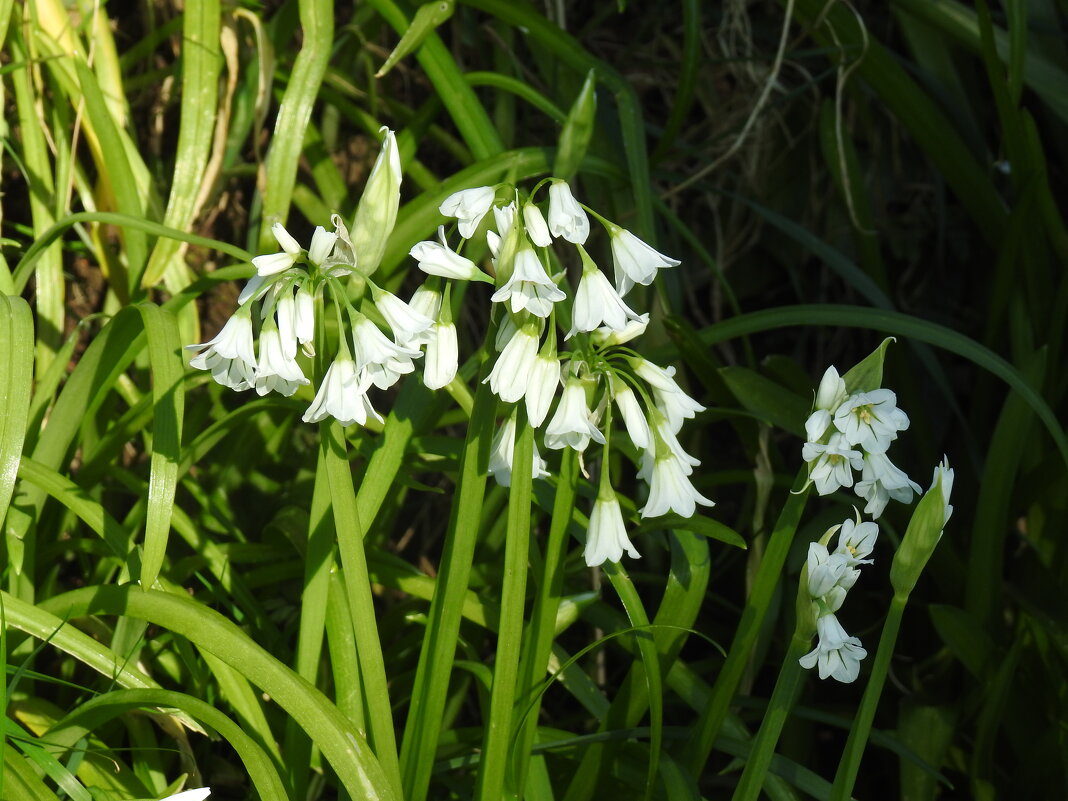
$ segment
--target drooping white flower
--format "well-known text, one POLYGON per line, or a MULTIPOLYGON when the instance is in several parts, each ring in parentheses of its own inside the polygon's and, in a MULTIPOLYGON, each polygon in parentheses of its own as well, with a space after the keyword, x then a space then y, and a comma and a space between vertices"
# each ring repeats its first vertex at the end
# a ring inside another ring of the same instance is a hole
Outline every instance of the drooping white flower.
POLYGON ((580 452, 584 451, 591 439, 600 444, 605 444, 604 436, 593 422, 590 411, 587 406, 584 382, 572 376, 567 379, 556 413, 547 425, 544 435, 544 444, 551 449, 561 449, 566 446, 580 452))
POLYGON ((715 503, 699 493, 688 478, 688 467, 673 454, 667 451, 656 456, 650 455, 650 450, 646 450, 643 455, 643 464, 638 476, 649 482, 649 496, 646 504, 641 511, 641 518, 656 517, 672 511, 683 517, 691 517, 696 509, 696 504, 712 507, 715 503))
POLYGON ((393 333, 396 341, 400 345, 407 345, 413 343, 433 325, 434 321, 431 317, 421 314, 394 294, 378 288, 373 294, 375 305, 386 321, 393 333))
POLYGON ((316 423, 332 415, 343 426, 348 426, 354 423, 365 426, 368 416, 383 423, 383 418, 375 411, 366 393, 372 383, 365 373, 357 373, 356 364, 346 352, 336 358, 329 366, 314 400, 302 417, 305 422, 316 423))
MULTIPOLYGON (((489 470, 500 487, 510 487, 515 441, 516 422, 513 414, 498 429, 491 444, 491 449, 489 461, 489 470)), ((546 462, 541 458, 535 442, 533 453, 532 477, 536 479, 543 479, 549 476, 546 466, 546 462)))
POLYGON ((430 338, 426 345, 426 351, 424 373, 424 385, 430 389, 441 389, 452 381, 458 371, 458 344, 456 326, 451 322, 446 323, 438 322, 433 324, 430 330, 430 338))
POLYGON ((237 391, 247 390, 255 384, 257 359, 255 355, 251 317, 247 310, 239 310, 227 322, 219 333, 211 340, 205 343, 188 345, 186 350, 202 350, 190 360, 190 367, 209 371, 216 382, 237 391))
POLYGON ((860 661, 868 655, 858 638, 849 636, 833 614, 828 614, 818 618, 816 622, 819 639, 817 646, 812 652, 801 657, 799 661, 803 668, 810 669, 818 665, 820 679, 831 677, 843 683, 852 683, 859 675, 860 661))
POLYGON ((665 449, 676 459, 685 475, 691 475, 694 467, 701 465, 701 461, 685 451, 679 442, 673 426, 664 413, 657 408, 652 408, 649 417, 650 429, 657 444, 658 453, 665 449))
POLYGON ((366 369, 372 383, 380 389, 386 389, 393 385, 401 376, 415 371, 413 360, 423 355, 420 350, 400 345, 388 339, 371 320, 361 315, 354 320, 351 333, 357 372, 361 372, 366 369))
POLYGON ((321 265, 327 258, 333 249, 338 237, 336 233, 326 231, 323 226, 316 226, 312 238, 308 251, 308 260, 315 265, 321 265))
POLYGON ((834 365, 828 367, 821 379, 816 395, 815 408, 834 412, 845 399, 847 394, 845 381, 839 375, 834 365))
POLYGON ((859 451, 851 448, 841 433, 834 433, 827 444, 806 442, 802 450, 803 459, 810 464, 809 476, 821 496, 835 492, 839 487, 853 487, 852 470, 862 470, 864 465, 863 454, 859 451))
POLYGON ((674 379, 675 367, 662 368, 641 357, 636 357, 628 360, 638 376, 647 382, 652 390, 654 402, 659 410, 666 416, 674 433, 680 432, 684 419, 693 419, 698 412, 704 411, 705 407, 683 391, 674 379))
POLYGON ((466 239, 470 239, 484 216, 489 210, 493 202, 495 193, 494 187, 488 186, 460 190, 446 198, 439 207, 439 211, 443 216, 454 217, 458 220, 458 228, 461 236, 466 239))
POLYGON ((826 598, 836 587, 844 591, 834 600, 830 611, 836 611, 841 605, 847 591, 852 588, 859 576, 859 571, 852 566, 848 557, 837 552, 829 553, 827 547, 818 542, 810 542, 807 558, 807 589, 810 596, 814 599, 826 598))
POLYGON ((274 237, 282 249, 280 253, 256 256, 251 261, 256 268, 258 276, 265 277, 279 273, 292 267, 303 251, 298 242, 288 232, 282 224, 278 222, 273 224, 271 230, 274 237))
POLYGON ((410 255, 417 260, 419 269, 427 274, 460 280, 482 280, 484 273, 469 259, 458 254, 445 243, 444 226, 439 226, 440 242, 424 241, 415 244, 410 250, 410 255))
POLYGON ((529 378, 524 396, 525 407, 530 425, 535 428, 540 427, 546 416, 560 382, 560 366, 559 361, 555 353, 548 354, 539 353, 531 366, 529 378))
POLYGON ((547 318, 552 310, 553 304, 565 298, 565 293, 559 289, 549 276, 534 250, 528 244, 516 253, 511 276, 491 297, 492 302, 507 303, 512 313, 518 313, 524 309, 541 318, 547 318))
POLYGON ((640 449, 649 448, 652 441, 650 426, 634 391, 614 372, 610 377, 610 384, 613 400, 619 409, 629 436, 634 445, 640 449))
POLYGON ((847 519, 843 523, 838 535, 838 544, 834 552, 843 556, 848 562, 851 567, 863 564, 871 564, 875 560, 867 558, 873 551, 879 532, 878 524, 870 521, 858 523, 851 519, 847 519))
POLYGON ((314 299, 306 283, 302 283, 297 289, 295 301, 295 308, 294 329, 297 341, 301 344, 306 354, 310 356, 314 356, 314 348, 309 345, 314 339, 314 299))
POLYGON ((539 338, 538 327, 534 324, 526 324, 519 328, 515 332, 504 346, 485 382, 489 383, 493 392, 506 402, 512 403, 517 401, 525 394, 537 355, 539 338))
MULTIPOLYGON (((496 229, 500 239, 505 238, 514 225, 516 213, 516 203, 513 201, 506 205, 493 207, 493 212, 496 229)), ((498 254, 494 253, 495 258, 498 254)))
POLYGON ((238 306, 244 305, 249 299, 258 299, 268 290, 268 277, 257 273, 251 277, 239 293, 238 300, 238 306))
POLYGON ((614 492, 599 492, 590 515, 584 554, 585 563, 591 567, 597 566, 606 561, 619 562, 625 550, 631 558, 640 558, 640 554, 632 544, 626 532, 620 505, 614 492))
POLYGON ((539 247, 547 247, 551 245, 552 238, 544 217, 540 209, 532 203, 528 203, 523 206, 523 215, 526 231, 532 242, 539 247))
POLYGON ((193 789, 186 790, 162 799, 161 801, 202 801, 210 795, 210 788, 193 789))
POLYGON ((892 440, 896 438, 897 432, 908 428, 909 420, 906 414, 896 406, 896 394, 887 389, 878 389, 870 392, 858 393, 845 399, 833 414, 834 426, 845 436, 847 442, 852 445, 860 445, 867 453, 884 453, 892 440))
POLYGON ((611 249, 614 258, 616 286, 620 296, 626 295, 634 284, 648 285, 653 282, 658 269, 676 266, 682 263, 659 252, 625 229, 614 226, 609 229, 611 249))
POLYGON ((914 495, 921 492, 920 486, 914 482, 901 470, 893 465, 885 453, 870 453, 864 453, 861 479, 854 488, 857 495, 866 500, 865 513, 876 519, 880 516, 891 498, 902 503, 911 503, 914 495))
POLYGON ((581 245, 585 243, 590 232, 590 225, 588 216, 573 196, 569 185, 563 181, 554 181, 549 188, 549 201, 548 228, 553 236, 562 238, 572 243, 581 245))
POLYGON ((286 290, 281 292, 275 306, 277 325, 283 352, 286 358, 290 360, 295 359, 298 345, 296 327, 296 304, 293 292, 286 290))
POLYGON ((585 264, 575 297, 572 312, 572 326, 565 339, 570 338, 575 332, 590 332, 603 325, 614 331, 623 331, 626 327, 628 320, 637 320, 640 316, 626 305, 606 277, 590 260, 585 264))
POLYGON ((286 356, 277 326, 269 323, 261 330, 259 340, 259 357, 256 370, 255 388, 258 394, 263 396, 274 390, 285 397, 293 396, 299 386, 310 383, 295 360, 286 356))
POLYGON ((617 331, 606 327, 600 327, 591 332, 590 337, 593 344, 599 347, 606 347, 624 344, 643 334, 648 326, 649 314, 644 313, 629 321, 622 330, 617 331))

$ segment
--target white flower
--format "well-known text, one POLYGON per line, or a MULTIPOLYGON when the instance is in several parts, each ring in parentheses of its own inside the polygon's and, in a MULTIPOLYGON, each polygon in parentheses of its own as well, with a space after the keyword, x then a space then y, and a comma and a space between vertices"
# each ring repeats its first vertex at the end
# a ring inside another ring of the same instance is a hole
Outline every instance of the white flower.
POLYGON ((847 519, 843 523, 838 535, 838 544, 834 552, 843 556, 848 562, 851 567, 862 564, 871 564, 875 560, 867 558, 873 550, 878 536, 879 530, 878 524, 870 521, 856 523, 851 519, 847 519))
POLYGON ((501 351, 489 375, 484 381, 489 383, 493 392, 506 402, 512 403, 517 401, 525 394, 537 355, 539 337, 536 325, 527 324, 516 330, 501 351))
POLYGON ((262 328, 259 339, 259 358, 256 371, 255 389, 262 397, 273 390, 286 397, 292 396, 299 386, 310 383, 294 359, 286 356, 278 329, 275 325, 271 324, 262 328))
POLYGON ((305 422, 316 423, 332 415, 343 427, 355 423, 365 426, 368 416, 383 422, 382 417, 374 410, 366 393, 371 383, 365 372, 357 376, 356 363, 346 354, 337 357, 328 368, 321 385, 312 403, 302 418, 305 422))
POLYGON ((552 235, 580 245, 586 243, 590 230, 589 219, 579 203, 575 199, 568 184, 562 181, 554 181, 549 188, 549 201, 548 228, 552 235))
POLYGON ((424 385, 430 389, 441 389, 452 381, 458 369, 458 347, 456 326, 452 323, 439 323, 432 324, 426 348, 424 375, 424 385))
POLYGON ((860 445, 867 453, 884 453, 892 440, 896 438, 897 432, 908 428, 909 420, 906 414, 896 407, 896 395, 889 389, 878 389, 867 393, 859 393, 846 398, 834 413, 834 425, 845 437, 849 444, 860 445))
MULTIPOLYGON (((818 542, 810 542, 807 558, 807 587, 809 595, 815 600, 827 596, 836 586, 847 592, 855 583, 861 572, 851 566, 849 558, 837 552, 831 554, 825 546, 818 542)), ((833 611, 840 607, 844 596, 844 591, 834 603, 833 611)))
POLYGON ((394 384, 402 374, 407 374, 414 371, 413 359, 423 355, 419 350, 397 344, 389 340, 372 321, 361 315, 352 328, 351 333, 357 372, 361 372, 366 368, 371 381, 380 389, 386 389, 394 384))
POLYGON ((654 279, 658 269, 676 266, 682 262, 660 253, 627 230, 614 226, 609 230, 612 254, 614 259, 616 286, 620 295, 625 295, 634 284, 649 285, 654 279))
POLYGON ((578 451, 584 451, 591 439, 600 444, 605 444, 604 436, 594 424, 587 406, 584 384, 580 379, 572 377, 566 381, 560 402, 554 416, 545 429, 544 442, 549 449, 561 449, 566 446, 578 451))
POLYGON ((314 355, 314 348, 306 347, 314 340, 314 301, 311 293, 306 284, 301 284, 296 293, 294 328, 297 341, 304 347, 306 354, 310 356, 314 355))
POLYGON ((944 505, 943 527, 948 523, 953 511, 953 507, 949 502, 951 495, 954 477, 954 473, 953 469, 949 467, 948 458, 944 455, 942 461, 935 467, 932 478, 931 489, 940 482, 940 488, 944 505))
MULTIPOLYGON (((656 441, 666 446, 666 450, 678 461, 681 470, 688 476, 692 474, 693 468, 701 464, 700 460, 687 453, 682 447, 677 438, 675 431, 667 417, 658 409, 653 409, 650 414, 651 424, 651 429, 654 433, 656 441)), ((657 447, 659 453, 659 443, 657 447)))
POLYGON ((321 226, 316 226, 312 238, 308 251, 308 258, 310 262, 318 266, 322 264, 330 254, 333 249, 337 239, 337 234, 332 232, 328 232, 321 226))
POLYGON ((257 273, 251 277, 242 289, 238 297, 238 305, 243 305, 249 300, 254 298, 258 299, 267 291, 268 277, 257 273))
POLYGON ((539 353, 530 368, 530 373, 524 397, 528 420, 531 426, 535 428, 539 427, 545 419, 560 382, 560 368, 559 361, 555 353, 550 355, 539 353))
POLYGON ((644 449, 649 448, 652 438, 650 427, 634 391, 616 374, 612 373, 610 379, 612 397, 620 411, 630 439, 637 448, 644 449))
POLYGON ((215 382, 241 392, 251 387, 256 381, 256 365, 251 318, 247 311, 238 311, 227 322, 219 333, 209 342, 185 346, 189 350, 203 350, 190 360, 190 367, 210 371, 215 382))
POLYGON ((846 397, 847 393, 845 381, 839 375, 836 369, 833 365, 827 368, 818 387, 815 402, 815 408, 834 412, 846 397))
MULTIPOLYGON (((497 431, 492 442, 489 463, 489 471, 500 486, 505 487, 510 486, 515 440, 515 434, 516 424, 514 416, 510 416, 497 431)), ((532 477, 536 479, 543 479, 549 476, 545 462, 540 456, 535 442, 533 453, 532 477)))
POLYGON ((799 659, 801 666, 808 670, 818 665, 820 678, 825 679, 829 676, 843 683, 851 683, 859 676, 860 661, 868 655, 858 638, 849 636, 832 613, 817 619, 818 644, 814 650, 799 659))
POLYGON ((591 332, 591 340, 597 347, 606 347, 624 344, 643 334, 648 326, 649 314, 644 312, 635 319, 629 321, 623 329, 618 331, 605 327, 598 328, 591 332))
MULTIPOLYGON (((495 225, 499 234, 498 241, 498 247, 500 239, 506 238, 514 224, 516 212, 516 205, 514 201, 504 206, 493 206, 493 212, 495 225)), ((497 254, 496 252, 493 254, 496 259, 497 254)))
POLYGON ((446 198, 439 207, 439 212, 444 216, 457 218, 460 235, 466 239, 470 239, 481 220, 489 210, 493 202, 495 193, 494 187, 488 186, 460 190, 446 198))
POLYGON ((416 340, 434 324, 433 319, 417 311, 394 294, 384 290, 374 291, 374 303, 392 330, 396 341, 400 345, 408 345, 416 340))
POLYGON ((603 322, 606 327, 614 331, 623 331, 629 320, 636 320, 640 317, 625 304, 605 275, 591 262, 584 269, 575 296, 572 313, 572 326, 565 339, 570 338, 576 331, 589 332, 599 327, 603 322))
POLYGON ((526 231, 532 242, 539 247, 547 247, 551 245, 552 239, 544 217, 541 211, 536 205, 529 203, 523 206, 523 215, 526 231))
POLYGON ((481 280, 484 275, 472 261, 456 253, 445 244, 444 227, 440 226, 439 231, 440 243, 431 241, 423 241, 415 244, 410 251, 410 255, 417 260, 419 269, 428 274, 460 280, 481 280))
POLYGON ((815 409, 806 420, 805 425, 807 442, 818 442, 826 432, 832 423, 832 417, 830 411, 823 409, 815 409))
POLYGON ((202 801, 210 795, 210 788, 194 789, 186 790, 174 795, 162 799, 161 801, 202 801))
POLYGON ((683 517, 691 517, 696 509, 695 504, 714 506, 714 502, 701 495, 693 486, 688 477, 689 468, 671 453, 655 457, 647 449, 643 456, 643 464, 639 476, 649 482, 649 498, 641 513, 641 518, 656 517, 672 511, 683 517))
POLYGON ((548 318, 554 303, 566 298, 565 293, 558 288, 549 276, 534 250, 528 246, 520 249, 516 254, 511 277, 490 297, 493 302, 508 302, 511 313, 518 313, 524 309, 541 318, 548 318))
POLYGON ((292 292, 288 290, 281 292, 275 307, 277 322, 283 353, 287 359, 291 360, 295 358, 298 344, 296 330, 296 303, 292 292))
POLYGON ((613 492, 599 494, 595 502, 590 516, 584 553, 586 564, 591 567, 599 565, 606 561, 619 562, 625 550, 631 558, 640 558, 640 555, 627 536, 620 506, 617 498, 613 492))
POLYGON ((693 419, 698 412, 704 411, 704 407, 682 390, 674 379, 675 367, 662 368, 640 357, 628 359, 637 375, 646 381, 652 389, 654 402, 659 410, 666 416, 674 433, 678 433, 685 419, 693 419))
POLYGON ((853 483, 852 470, 861 470, 864 465, 863 454, 859 451, 850 448, 843 435, 837 433, 832 435, 829 442, 825 444, 806 442, 802 450, 803 459, 810 464, 809 479, 816 484, 817 491, 821 496, 833 493, 840 487, 851 487, 853 483))
POLYGON ((867 501, 864 512, 876 520, 880 516, 891 498, 902 503, 911 503, 914 495, 921 493, 921 488, 889 460, 885 453, 864 453, 861 480, 856 483, 855 493, 867 501))
POLYGON ((270 230, 282 249, 279 253, 257 256, 252 259, 252 264, 256 267, 258 276, 265 277, 279 273, 293 266, 302 253, 302 249, 298 242, 292 237, 281 223, 275 223, 270 230))

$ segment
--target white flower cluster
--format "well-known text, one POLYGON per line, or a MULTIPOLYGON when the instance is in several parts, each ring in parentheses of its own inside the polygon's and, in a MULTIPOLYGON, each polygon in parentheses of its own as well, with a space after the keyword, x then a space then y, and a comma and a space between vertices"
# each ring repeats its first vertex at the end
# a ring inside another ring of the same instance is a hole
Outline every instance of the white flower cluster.
MULTIPOLYGON (((333 233, 317 226, 307 250, 278 222, 271 229, 282 251, 252 258, 256 273, 238 296, 239 307, 214 339, 186 347, 199 352, 189 361, 193 368, 208 370, 218 383, 238 391, 254 388, 261 396, 273 391, 288 397, 310 382, 298 360, 298 350, 311 359, 315 354, 316 304, 328 294, 336 310, 339 335, 338 352, 328 369, 303 419, 313 424, 332 416, 344 425, 365 424, 369 417, 382 422, 367 394, 372 385, 384 390, 415 369, 415 360, 426 354, 424 381, 429 388, 440 388, 452 381, 457 368, 457 339, 447 300, 431 280, 417 290, 410 304, 366 279, 371 292, 371 303, 390 330, 392 337, 352 304, 340 279, 358 270, 358 253, 339 215, 333 215, 333 233), (253 317, 260 319, 257 351, 253 317), (259 315, 252 314, 258 303, 259 315)), ((365 193, 382 207, 399 202, 400 164, 393 133, 388 130, 365 193)), ((365 242, 380 259, 380 243, 369 243, 365 242)), ((383 241, 390 231, 378 231, 378 238, 383 241)))
POLYGON ((908 504, 922 489, 888 459, 886 451, 899 432, 908 428, 910 419, 896 404, 896 395, 889 389, 879 389, 847 395, 845 382, 832 365, 825 372, 817 392, 815 408, 805 424, 807 439, 802 451, 803 458, 809 465, 809 478, 820 495, 830 494, 842 487, 854 487, 856 494, 867 502, 863 511, 874 519, 880 517, 890 498, 908 504), (860 480, 854 482, 853 470, 861 473, 860 480))
POLYGON ((816 648, 798 660, 803 668, 810 669, 818 665, 820 679, 830 676, 843 683, 853 682, 859 674, 859 663, 866 655, 860 640, 847 634, 835 616, 860 574, 859 566, 873 563, 868 557, 873 550, 878 534, 878 525, 873 522, 860 522, 849 519, 831 529, 824 537, 825 542, 838 530, 838 545, 831 553, 823 542, 810 542, 807 563, 807 589, 816 623, 818 642, 816 648))
MULTIPOLYGON (((529 424, 541 430, 542 445, 549 449, 571 448, 581 453, 593 442, 607 448, 612 403, 618 410, 631 441, 640 452, 638 476, 649 484, 649 495, 641 516, 653 517, 673 512, 685 517, 693 516, 697 504, 713 505, 695 489, 689 478, 700 461, 685 452, 677 437, 684 421, 704 409, 674 381, 674 369, 657 367, 623 346, 645 331, 649 314, 638 314, 622 300, 635 284, 650 285, 659 270, 680 264, 579 203, 566 182, 547 178, 523 202, 513 189, 508 203, 497 203, 497 188, 487 186, 463 190, 447 197, 438 210, 455 219, 463 242, 456 251, 448 246, 444 225, 439 230, 439 241, 420 242, 410 250, 421 271, 452 280, 493 280, 496 288, 490 299, 499 309, 496 343, 497 357, 486 381, 501 401, 524 404, 529 424), (551 276, 549 250, 555 239, 575 246, 583 269, 572 298, 569 327, 564 337, 571 349, 560 353, 557 348, 557 305, 568 297, 564 275, 551 276), (591 233, 591 214, 607 231, 614 264, 614 283, 601 271, 584 246, 591 233), (492 210, 492 221, 485 233, 495 276, 491 279, 460 252, 492 210), (546 211, 533 201, 539 189, 548 184, 546 211)), ((602 486, 591 515, 585 557, 590 566, 620 559, 624 551, 637 558, 638 554, 625 533, 621 509, 614 492, 602 486)), ((496 433, 489 468, 500 485, 509 484, 516 426, 514 412, 496 433)), ((533 468, 535 478, 549 475, 536 447, 533 468)))

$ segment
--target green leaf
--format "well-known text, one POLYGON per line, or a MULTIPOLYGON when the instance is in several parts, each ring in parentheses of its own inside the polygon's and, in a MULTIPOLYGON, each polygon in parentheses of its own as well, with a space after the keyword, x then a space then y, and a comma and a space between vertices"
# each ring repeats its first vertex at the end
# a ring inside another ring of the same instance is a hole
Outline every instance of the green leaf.
POLYGON ((737 366, 719 368, 719 374, 740 404, 758 418, 799 436, 804 436, 804 422, 812 406, 811 401, 796 394, 777 383, 748 368, 737 366))
POLYGON ((420 6, 402 37, 382 66, 375 74, 374 78, 383 78, 402 59, 421 45, 428 35, 452 16, 455 6, 455 0, 433 0, 420 6))
POLYGON ((886 350, 890 343, 895 341, 893 337, 888 337, 882 341, 876 349, 842 376, 848 394, 874 391, 882 386, 882 376, 886 350))

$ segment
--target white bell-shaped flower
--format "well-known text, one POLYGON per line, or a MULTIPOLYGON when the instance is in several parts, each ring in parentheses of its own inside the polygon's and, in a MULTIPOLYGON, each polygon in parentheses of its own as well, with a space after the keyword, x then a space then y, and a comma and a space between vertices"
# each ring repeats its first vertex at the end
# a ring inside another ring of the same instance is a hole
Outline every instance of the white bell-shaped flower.
POLYGON ((329 366, 314 400, 302 418, 305 422, 316 423, 332 415, 343 426, 348 426, 354 423, 365 425, 368 417, 383 423, 383 419, 373 408, 366 392, 372 383, 365 373, 357 374, 356 364, 346 352, 336 358, 329 366))
POLYGON ((691 517, 696 510, 696 504, 712 507, 715 503, 699 493, 688 478, 690 468, 669 451, 653 456, 647 449, 643 455, 643 464, 638 476, 649 482, 649 496, 646 504, 641 511, 641 518, 657 517, 671 511, 683 517, 691 517))
POLYGON ((524 396, 532 373, 532 369, 537 357, 539 338, 537 325, 527 324, 517 329, 502 349, 489 375, 484 381, 489 383, 493 392, 506 402, 514 403, 524 396))
POLYGON ((421 351, 395 343, 387 338, 372 321, 361 315, 353 323, 351 334, 354 349, 353 354, 358 372, 366 369, 373 384, 381 389, 386 389, 396 383, 400 376, 414 371, 413 359, 421 357, 421 351))
POLYGON ((867 453, 884 453, 900 431, 908 428, 909 420, 906 414, 896 406, 896 394, 887 389, 878 389, 870 392, 858 393, 845 399, 835 412, 833 418, 835 427, 843 434, 850 445, 860 445, 867 453))
POLYGON ((439 211, 443 216, 454 217, 458 220, 458 228, 461 236, 466 239, 470 239, 473 235, 479 224, 492 205, 496 190, 490 186, 484 186, 459 191, 446 198, 439 207, 439 211))
MULTIPOLYGON (((510 487, 515 442, 516 422, 513 414, 498 429, 491 444, 491 448, 488 468, 490 473, 501 487, 510 487)), ((533 453, 532 477, 536 479, 543 479, 549 476, 546 463, 541 457, 535 442, 533 453)))
POLYGON ((614 331, 624 331, 629 320, 638 320, 640 316, 626 305, 606 277, 591 260, 584 259, 584 268, 575 297, 572 312, 572 326, 565 339, 569 338, 577 332, 591 332, 602 325, 614 331))
POLYGON ((512 273, 504 284, 491 297, 492 302, 507 303, 513 315, 525 309, 538 317, 547 318, 551 312, 554 304, 567 296, 550 278, 536 253, 528 244, 517 252, 514 260, 512 273))
POLYGON ((545 429, 544 442, 548 449, 561 449, 566 446, 580 452, 584 451, 591 439, 600 444, 605 444, 605 438, 593 421, 586 400, 585 387, 583 381, 572 376, 567 379, 557 410, 545 429))
POLYGON ((456 326, 451 322, 446 323, 438 322, 431 326, 429 340, 426 344, 424 375, 424 385, 430 389, 441 389, 452 381, 458 371, 458 344, 456 326))
POLYGON ((587 214, 575 199, 568 184, 563 181, 554 181, 549 188, 549 202, 548 227, 552 236, 562 238, 574 244, 584 245, 590 233, 590 224, 587 214))
POLYGON ((294 237, 290 235, 281 222, 273 224, 271 230, 272 234, 282 249, 279 253, 257 256, 252 259, 252 264, 256 267, 258 276, 265 277, 274 275, 292 267, 303 252, 301 247, 294 237))
POLYGON ((416 342, 423 333, 428 331, 434 323, 434 319, 417 311, 408 304, 394 294, 384 290, 379 289, 373 293, 375 305, 386 321, 393 333, 396 341, 399 345, 408 345, 416 342))
POLYGON ((549 247, 553 241, 546 221, 540 209, 532 203, 528 203, 523 206, 523 215, 526 232, 533 243, 539 247, 549 247))
POLYGON ((261 331, 259 339, 259 359, 257 363, 255 386, 257 393, 262 396, 274 391, 286 397, 292 396, 299 386, 310 383, 295 360, 286 356, 277 326, 272 323, 265 326, 261 331))
POLYGON ((540 427, 547 414, 560 383, 560 363, 555 353, 548 354, 539 353, 531 365, 529 378, 524 396, 524 400, 529 423, 534 428, 540 427))
POLYGON ((817 646, 814 650, 799 659, 802 668, 809 669, 817 666, 821 680, 830 677, 844 683, 851 683, 859 676, 860 662, 867 654, 858 638, 849 636, 833 614, 828 614, 818 618, 816 622, 819 639, 817 646))
POLYGON ((652 442, 652 436, 649 424, 635 392, 629 387, 623 379, 613 373, 610 378, 610 384, 612 392, 612 398, 620 412, 624 422, 628 435, 635 446, 640 449, 646 449, 650 447, 652 442))
POLYGON ((590 515, 584 552, 584 558, 587 565, 591 567, 597 566, 606 561, 619 562, 625 550, 632 559, 641 557, 627 535, 620 505, 614 492, 599 492, 590 515))
POLYGON ((809 478, 816 486, 818 494, 823 495, 831 494, 841 487, 853 487, 852 470, 862 470, 864 465, 863 454, 849 446, 843 435, 835 433, 826 444, 806 442, 802 450, 803 459, 810 464, 809 478))
POLYGON ((255 353, 251 318, 247 310, 239 310, 227 322, 217 335, 209 342, 185 346, 187 350, 201 350, 190 361, 190 367, 209 371, 216 382, 237 391, 246 390, 255 384, 257 363, 255 353))
POLYGON ((460 280, 480 280, 484 275, 474 262, 458 254, 446 245, 444 233, 444 227, 440 226, 439 231, 440 242, 424 241, 416 243, 410 250, 410 255, 417 260, 419 269, 427 274, 460 280))
POLYGON ((658 270, 679 265, 680 261, 660 253, 630 232, 617 226, 613 226, 609 229, 611 248, 614 260, 616 286, 620 296, 625 296, 634 284, 648 285, 652 283, 658 270))

